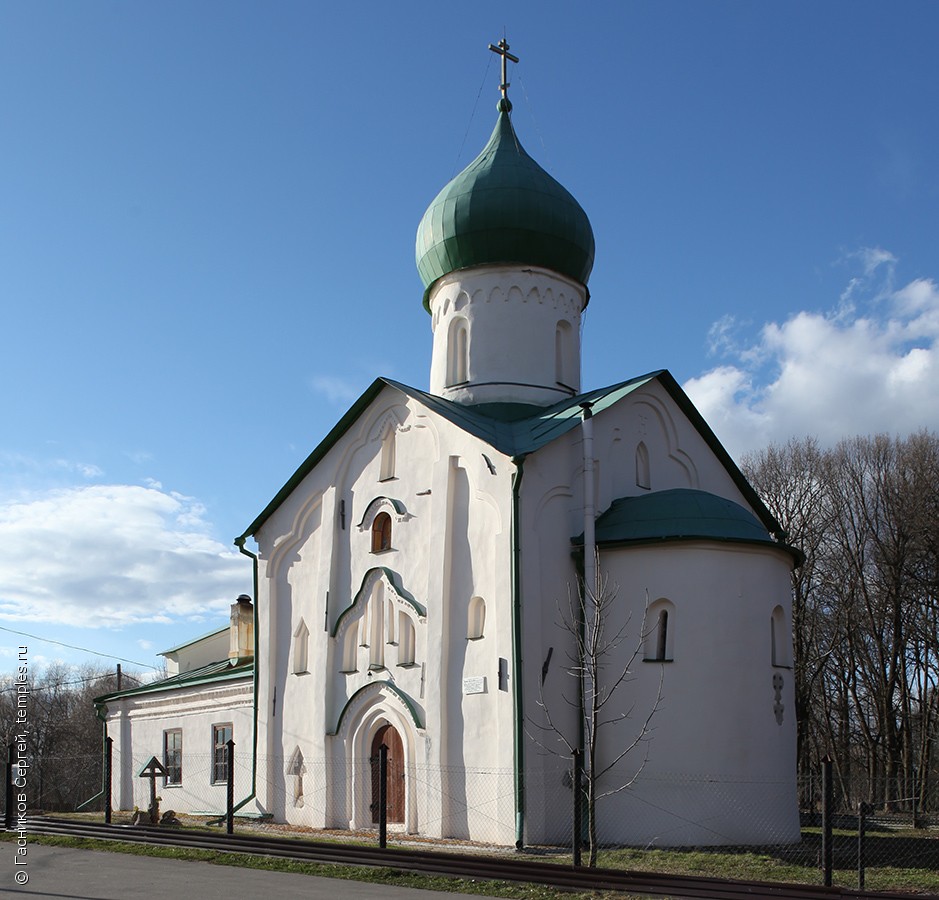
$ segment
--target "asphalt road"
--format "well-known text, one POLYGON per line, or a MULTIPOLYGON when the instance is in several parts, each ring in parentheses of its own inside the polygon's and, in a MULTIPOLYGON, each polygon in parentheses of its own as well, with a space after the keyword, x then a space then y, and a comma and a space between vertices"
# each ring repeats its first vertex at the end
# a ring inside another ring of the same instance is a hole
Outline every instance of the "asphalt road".
MULTIPOLYGON (((47 846, 31 843, 27 845, 26 865, 16 865, 16 842, 0 842, 0 897, 45 900, 166 900, 170 898, 190 897, 205 900, 239 900, 243 898, 276 898, 282 900, 334 900, 341 897, 357 900, 437 900, 472 896, 463 894, 446 894, 403 887, 216 865, 200 862, 157 858, 118 853, 47 846), (24 874, 29 878, 20 884, 24 874)), ((487 900, 473 894, 476 900, 487 900)))

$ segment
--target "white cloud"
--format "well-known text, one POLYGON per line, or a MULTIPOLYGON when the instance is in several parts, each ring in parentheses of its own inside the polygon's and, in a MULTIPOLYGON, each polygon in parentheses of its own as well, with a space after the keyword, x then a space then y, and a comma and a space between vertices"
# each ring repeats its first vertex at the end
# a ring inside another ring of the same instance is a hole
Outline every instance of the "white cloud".
POLYGON ((250 570, 244 557, 212 538, 202 506, 192 498, 147 486, 97 484, 57 489, 26 495, 0 504, 0 586, 0 619, 24 623, 47 622, 89 627, 118 627, 146 622, 171 622, 183 617, 208 613, 215 618, 226 613, 234 597, 250 588, 250 570))
MULTIPOLYGON (((939 286, 932 280, 918 279, 897 290, 891 288, 896 258, 879 248, 856 254, 864 273, 852 279, 839 304, 827 312, 799 312, 782 322, 767 322, 749 343, 722 344, 731 361, 689 380, 684 388, 730 452, 736 455, 796 436, 813 435, 827 445, 849 435, 880 433, 903 434, 923 428, 939 430, 939 293, 939 286)), ((720 320, 711 331, 722 335, 727 320, 720 320)))
POLYGON ((0 451, 0 470, 5 470, 10 473, 26 473, 33 476, 40 475, 47 477, 51 474, 57 476, 71 476, 78 475, 87 480, 100 478, 104 473, 97 465, 63 458, 39 459, 22 454, 6 451, 0 451))
POLYGON ((313 376, 310 380, 310 386, 313 392, 322 395, 331 403, 339 405, 348 406, 358 398, 364 389, 359 383, 334 376, 313 376))

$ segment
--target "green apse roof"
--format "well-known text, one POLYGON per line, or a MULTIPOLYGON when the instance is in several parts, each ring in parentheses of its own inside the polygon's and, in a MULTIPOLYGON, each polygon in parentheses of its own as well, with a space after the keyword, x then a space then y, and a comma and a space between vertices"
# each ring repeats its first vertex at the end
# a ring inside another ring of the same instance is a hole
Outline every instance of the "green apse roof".
POLYGON ((505 99, 499 103, 499 116, 491 137, 479 156, 441 190, 425 212, 417 231, 416 263, 425 288, 425 308, 430 287, 438 278, 457 270, 480 265, 513 263, 545 267, 586 285, 593 265, 595 244, 590 221, 574 197, 527 154, 517 139, 509 114, 512 105, 505 99))
MULTIPOLYGON (((734 502, 707 492, 693 489, 674 489, 618 499, 596 520, 595 532, 597 544, 645 543, 676 540, 709 540, 764 544, 779 546, 770 536, 765 526, 751 512, 734 502)), ((578 545, 583 543, 583 533, 573 540, 578 545)))

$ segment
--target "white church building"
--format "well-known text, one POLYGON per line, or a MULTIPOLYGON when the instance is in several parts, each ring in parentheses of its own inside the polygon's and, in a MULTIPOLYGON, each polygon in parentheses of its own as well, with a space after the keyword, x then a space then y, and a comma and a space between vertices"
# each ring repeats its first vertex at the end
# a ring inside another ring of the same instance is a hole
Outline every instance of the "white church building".
POLYGON ((581 327, 594 255, 592 225, 574 198, 521 148, 504 85, 493 134, 477 158, 438 193, 419 223, 416 256, 433 337, 428 390, 378 377, 234 543, 254 562, 256 596, 238 598, 228 627, 166 652, 170 675, 165 680, 98 698, 98 711, 114 743, 113 807, 146 806, 147 783, 137 773, 153 755, 165 763, 162 805, 180 812, 223 813, 229 738, 234 739, 238 812, 317 828, 374 829, 377 797, 372 762, 381 743, 389 747, 389 822, 408 833, 516 845, 568 841, 572 807, 569 745, 580 741, 573 635, 563 620, 593 558, 614 601, 604 628, 625 633, 606 671, 638 652, 599 739, 600 764, 614 759, 639 736, 637 746, 601 778, 601 789, 630 785, 600 803, 602 843, 673 845, 765 843, 798 840, 790 573, 798 558, 765 506, 672 376, 664 369, 590 391, 581 386, 581 327))

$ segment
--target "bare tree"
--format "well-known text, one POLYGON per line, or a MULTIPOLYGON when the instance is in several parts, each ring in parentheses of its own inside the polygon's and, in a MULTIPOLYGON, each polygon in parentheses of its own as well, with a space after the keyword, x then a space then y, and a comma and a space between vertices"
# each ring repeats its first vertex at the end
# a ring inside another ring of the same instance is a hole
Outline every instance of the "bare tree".
POLYGON ((901 439, 882 436, 852 438, 824 451, 811 438, 770 448, 744 461, 745 472, 795 544, 806 554, 806 564, 794 574, 794 625, 800 775, 810 775, 822 754, 830 751, 835 761, 841 800, 852 807, 861 799, 893 810, 922 811, 937 807, 935 735, 939 729, 939 437, 923 432, 901 439))
POLYGON ((559 627, 565 636, 568 647, 562 671, 573 680, 573 687, 559 695, 566 709, 575 711, 573 728, 569 725, 572 717, 552 708, 545 695, 543 679, 538 705, 543 712, 544 722, 532 724, 542 733, 553 736, 555 747, 535 737, 540 746, 569 760, 574 760, 575 751, 583 750, 583 783, 572 783, 573 790, 582 790, 585 801, 589 849, 588 866, 596 866, 598 846, 598 804, 604 799, 629 788, 640 775, 649 758, 651 722, 661 703, 664 671, 662 665, 654 702, 642 711, 636 728, 636 703, 623 689, 635 680, 632 667, 640 658, 646 637, 645 626, 646 595, 641 626, 633 632, 630 628, 631 616, 627 614, 625 622, 616 625, 618 587, 601 574, 596 560, 595 589, 582 580, 578 591, 569 591, 567 608, 559 608, 559 627), (627 774, 623 773, 622 764, 638 750, 638 758, 627 774), (633 729, 624 737, 623 727, 629 722, 635 723, 633 729))
MULTIPOLYGON (((31 807, 60 811, 71 810, 101 789, 103 724, 95 716, 93 699, 116 688, 116 678, 112 672, 95 666, 74 667, 55 663, 30 675, 26 723, 29 772, 29 802, 31 807)), ((17 693, 13 675, 0 677, 0 735, 5 746, 24 731, 23 721, 17 718, 17 693)))

